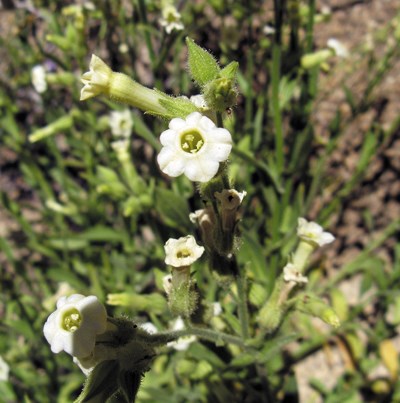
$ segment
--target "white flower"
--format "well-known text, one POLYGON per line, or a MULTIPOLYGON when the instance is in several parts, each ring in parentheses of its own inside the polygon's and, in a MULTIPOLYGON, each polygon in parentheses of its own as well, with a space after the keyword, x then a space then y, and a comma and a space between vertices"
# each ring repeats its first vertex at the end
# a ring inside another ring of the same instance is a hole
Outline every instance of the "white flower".
POLYGON ((234 189, 225 189, 221 192, 215 192, 214 195, 221 204, 222 209, 225 210, 232 210, 237 209, 242 202, 247 193, 246 191, 240 192, 239 192, 234 189))
POLYGON ((308 278, 300 273, 294 264, 290 263, 288 263, 283 269, 283 277, 286 282, 294 282, 299 284, 302 283, 306 283, 308 282, 308 278))
POLYGON ((262 30, 263 34, 267 35, 265 36, 273 35, 275 32, 275 28, 270 25, 265 25, 262 30))
POLYGON ((161 144, 164 146, 157 158, 158 163, 162 171, 172 177, 176 177, 184 173, 191 181, 206 182, 213 178, 217 172, 219 167, 219 163, 226 160, 230 153, 232 146, 232 140, 229 131, 223 128, 219 128, 208 118, 202 115, 198 112, 193 112, 184 119, 178 118, 172 119, 169 124, 169 129, 163 132, 160 137, 161 144))
POLYGON ((81 91, 80 101, 82 101, 96 96, 102 93, 107 93, 110 85, 110 79, 112 71, 98 56, 92 55, 89 68, 91 69, 82 75, 81 81, 84 85, 81 91))
POLYGON ((9 366, 1 356, 0 357, 0 381, 8 381, 10 368, 9 366))
MULTIPOLYGON (((172 347, 176 350, 181 351, 187 350, 191 343, 195 341, 197 337, 193 336, 184 336, 175 341, 167 343, 167 346, 172 347)), ((177 331, 185 329, 185 326, 183 321, 181 317, 178 317, 175 321, 172 327, 172 331, 177 331)))
POLYGON ((37 65, 32 68, 31 73, 31 78, 32 84, 37 92, 40 93, 44 93, 47 89, 46 72, 45 68, 41 65, 37 65))
POLYGON ((86 297, 79 294, 75 294, 68 297, 61 297, 57 303, 57 310, 48 317, 43 329, 44 334, 51 347, 52 352, 58 353, 63 350, 69 354, 78 358, 87 357, 94 351, 96 336, 105 332, 107 324, 107 316, 105 308, 99 301, 96 296, 90 296, 86 297))
POLYGON ((121 111, 114 111, 110 113, 109 124, 112 134, 117 137, 129 138, 132 132, 133 122, 131 112, 127 109, 121 111))
POLYGON ((110 360, 116 360, 118 357, 118 349, 110 347, 109 345, 103 344, 97 344, 94 348, 90 355, 85 357, 73 357, 73 362, 79 366, 79 367, 87 377, 96 365, 103 361, 110 360))
POLYGON ((297 235, 303 240, 321 246, 328 244, 334 241, 335 237, 329 232, 324 232, 322 227, 318 224, 314 222, 309 222, 303 218, 299 218, 298 220, 297 235))
POLYGON ((164 247, 166 255, 165 262, 167 264, 177 268, 189 266, 193 263, 200 258, 204 251, 204 247, 198 245, 195 240, 193 236, 189 235, 188 236, 177 239, 170 238, 166 243, 164 247))
POLYGON ((214 302, 213 304, 212 302, 213 316, 219 316, 222 312, 222 307, 220 303, 218 302, 214 302))
POLYGON ((182 30, 184 29, 184 25, 181 21, 181 14, 177 11, 176 7, 170 4, 169 4, 162 8, 162 16, 159 20, 160 25, 164 28, 167 34, 169 34, 174 30, 178 30, 176 31, 182 30))
POLYGON ((340 41, 335 38, 330 38, 329 40, 328 38, 327 45, 328 47, 333 50, 338 57, 347 58, 349 55, 349 53, 347 49, 340 41))

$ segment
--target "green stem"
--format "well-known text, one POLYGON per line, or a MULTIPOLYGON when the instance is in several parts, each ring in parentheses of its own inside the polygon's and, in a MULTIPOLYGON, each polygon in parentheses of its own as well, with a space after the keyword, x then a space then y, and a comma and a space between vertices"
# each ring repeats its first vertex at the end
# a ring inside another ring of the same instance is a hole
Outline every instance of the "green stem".
POLYGON ((216 113, 217 123, 217 127, 223 128, 224 127, 223 122, 222 114, 219 112, 216 113))
POLYGON ((195 336, 207 340, 214 342, 216 344, 225 343, 229 344, 233 344, 243 348, 247 348, 246 347, 242 339, 238 337, 224 333, 208 329, 205 329, 197 327, 189 327, 186 329, 177 331, 169 332, 164 332, 156 334, 148 335, 144 336, 142 340, 151 345, 156 346, 160 346, 172 341, 175 341, 182 337, 189 336, 195 336))
POLYGON ((280 109, 279 94, 280 73, 281 65, 281 49, 279 44, 275 43, 273 47, 272 56, 272 66, 271 70, 272 84, 272 102, 271 106, 275 130, 275 148, 277 164, 277 169, 279 173, 282 173, 284 165, 284 144, 283 135, 282 118, 280 109))
MULTIPOLYGON (((149 55, 151 62, 152 67, 154 68, 156 60, 155 53, 152 45, 150 35, 149 33, 146 29, 144 33, 146 45, 149 52, 149 55)), ((138 1, 139 7, 139 11, 140 17, 144 25, 148 25, 147 24, 146 6, 144 0, 140 0, 138 1)))
POLYGON ((261 161, 257 160, 254 156, 248 153, 241 150, 234 146, 232 150, 232 153, 245 161, 251 164, 264 173, 268 176, 275 188, 278 193, 281 194, 285 191, 284 190, 279 182, 279 178, 276 177, 272 171, 266 164, 261 161))
POLYGON ((238 313, 239 319, 241 326, 241 333, 244 340, 248 339, 250 335, 249 332, 249 317, 247 303, 247 292, 246 294, 247 284, 246 279, 243 273, 239 272, 239 273, 236 277, 237 290, 238 294, 238 313))

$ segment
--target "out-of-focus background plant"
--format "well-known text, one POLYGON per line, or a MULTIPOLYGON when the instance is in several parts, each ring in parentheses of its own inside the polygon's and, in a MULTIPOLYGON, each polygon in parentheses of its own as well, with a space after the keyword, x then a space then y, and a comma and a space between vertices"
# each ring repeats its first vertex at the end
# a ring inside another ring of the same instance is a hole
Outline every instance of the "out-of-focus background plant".
MULTIPOLYGON (((239 190, 248 192, 242 206, 241 245, 237 260, 248 273, 249 324, 254 326, 259 310, 272 291, 275 280, 295 245, 297 217, 309 217, 337 236, 335 243, 313 256, 307 289, 330 302, 343 324, 334 331, 320 321, 300 313, 293 314, 274 338, 266 342, 257 356, 204 341, 162 349, 144 378, 137 400, 141 402, 266 402, 273 398, 283 401, 326 402, 399 401, 400 245, 397 240, 400 226, 400 122, 398 93, 400 86, 400 6, 391 1, 214 1, 179 2, 172 13, 170 3, 156 1, 56 2, 7 0, 0 10, 0 260, 1 266, 0 399, 5 402, 73 402, 81 390, 84 375, 66 354, 53 355, 41 331, 59 296, 76 293, 96 295, 113 315, 125 314, 140 324, 151 322, 159 331, 177 326, 168 310, 161 279, 166 275, 164 241, 196 232, 188 213, 202 207, 193 183, 182 177, 171 180, 161 173, 155 159, 161 147, 158 138, 167 123, 103 98, 80 103, 80 77, 87 69, 91 53, 99 55, 114 70, 125 73, 143 84, 177 96, 198 94, 185 71, 187 64, 186 35, 211 51, 224 67, 232 60, 239 61, 238 85, 240 100, 224 121, 236 143, 230 158, 230 174, 239 190), (115 141, 128 138, 132 168, 122 162, 115 141)), ((220 301, 224 310, 212 319, 215 327, 240 334, 240 325, 235 316, 236 294, 210 281, 209 273, 199 267, 195 276, 209 303, 220 301)))

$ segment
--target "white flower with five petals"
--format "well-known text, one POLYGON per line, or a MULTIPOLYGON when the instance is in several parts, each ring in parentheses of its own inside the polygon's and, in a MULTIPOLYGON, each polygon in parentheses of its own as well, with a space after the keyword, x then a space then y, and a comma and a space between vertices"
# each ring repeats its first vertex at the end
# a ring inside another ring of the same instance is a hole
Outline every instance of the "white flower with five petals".
POLYGON ((335 237, 330 233, 324 231, 322 227, 318 224, 314 222, 309 222, 303 218, 298 218, 298 222, 297 233, 298 237, 303 240, 311 243, 315 245, 322 246, 330 243, 334 241, 335 237))
POLYGON ((196 242, 194 237, 190 235, 176 239, 170 238, 166 243, 164 247, 166 255, 165 262, 166 264, 177 268, 189 266, 193 263, 200 258, 204 251, 204 247, 198 245, 196 242))
POLYGON ((169 124, 169 129, 163 132, 159 138, 163 147, 157 158, 158 164, 163 172, 172 177, 176 177, 185 174, 191 181, 206 182, 215 176, 219 168, 219 163, 226 160, 231 152, 232 144, 232 140, 231 135, 228 130, 216 126, 213 121, 197 112, 193 112, 184 119, 178 118, 172 119, 169 124))
POLYGON ((107 324, 107 314, 105 309, 96 296, 90 296, 86 297, 79 294, 75 294, 68 297, 61 297, 57 303, 57 310, 48 317, 43 329, 44 334, 51 347, 52 353, 58 353, 63 350, 69 354, 78 358, 87 357, 94 351, 96 336, 105 332, 107 324))

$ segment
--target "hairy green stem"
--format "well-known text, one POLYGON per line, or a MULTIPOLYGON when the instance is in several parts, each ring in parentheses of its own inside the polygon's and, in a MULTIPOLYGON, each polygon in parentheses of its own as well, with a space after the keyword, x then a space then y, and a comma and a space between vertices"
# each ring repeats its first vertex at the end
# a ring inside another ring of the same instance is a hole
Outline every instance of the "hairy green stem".
POLYGON ((237 290, 238 294, 238 313, 239 319, 241 326, 241 335, 244 340, 248 339, 250 335, 249 330, 249 317, 247 303, 247 292, 246 294, 247 284, 246 279, 243 273, 239 272, 239 273, 236 277, 237 290))
POLYGON ((211 341, 217 344, 225 343, 229 344, 233 344, 238 346, 244 348, 246 347, 242 339, 238 337, 224 333, 208 329, 201 328, 197 327, 188 327, 182 330, 169 332, 165 332, 149 335, 144 336, 142 340, 151 345, 156 346, 160 346, 172 341, 175 341, 182 337, 189 336, 195 336, 207 340, 211 341))

